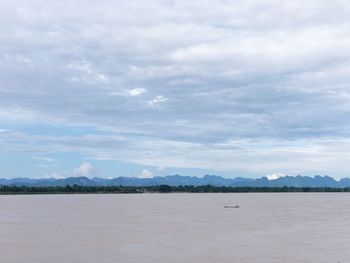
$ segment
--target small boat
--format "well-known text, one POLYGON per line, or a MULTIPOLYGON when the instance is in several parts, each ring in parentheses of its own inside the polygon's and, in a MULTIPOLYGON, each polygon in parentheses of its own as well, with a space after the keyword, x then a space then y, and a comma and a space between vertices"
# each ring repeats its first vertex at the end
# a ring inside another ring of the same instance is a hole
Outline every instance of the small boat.
POLYGON ((238 205, 225 205, 224 208, 240 208, 240 206, 238 205))

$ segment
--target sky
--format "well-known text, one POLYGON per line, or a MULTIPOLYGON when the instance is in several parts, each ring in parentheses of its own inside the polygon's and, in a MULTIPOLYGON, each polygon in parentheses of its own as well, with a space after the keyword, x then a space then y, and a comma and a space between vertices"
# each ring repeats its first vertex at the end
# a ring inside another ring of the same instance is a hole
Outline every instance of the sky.
POLYGON ((0 0, 0 177, 62 178, 71 176, 106 177, 130 176, 147 177, 175 174, 198 176, 213 174, 229 177, 254 177, 269 176, 273 178, 285 175, 328 175, 338 178, 349 176, 350 148, 350 1, 296 0, 235 1, 221 0, 135 0, 131 1, 93 0, 0 0))

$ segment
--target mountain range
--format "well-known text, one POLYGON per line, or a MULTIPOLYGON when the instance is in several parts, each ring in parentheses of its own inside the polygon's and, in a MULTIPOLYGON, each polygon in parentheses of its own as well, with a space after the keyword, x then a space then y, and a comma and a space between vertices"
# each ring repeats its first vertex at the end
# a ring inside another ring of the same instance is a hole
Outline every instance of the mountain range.
POLYGON ((328 187, 339 188, 350 187, 350 178, 344 178, 338 181, 329 176, 321 176, 317 175, 313 177, 305 176, 284 176, 270 181, 267 177, 255 178, 257 179, 239 177, 233 178, 226 178, 214 175, 206 175, 202 177, 198 177, 175 175, 169 175, 169 176, 149 178, 127 177, 120 177, 109 179, 96 177, 92 178, 84 177, 71 177, 63 179, 57 179, 53 178, 47 179, 20 178, 6 179, 0 179, 0 185, 35 186, 61 186, 70 185, 93 186, 149 186, 165 184, 173 186, 184 185, 191 185, 198 186, 202 185, 227 186, 237 187, 238 186, 263 187, 281 187, 285 186, 292 187, 328 187))

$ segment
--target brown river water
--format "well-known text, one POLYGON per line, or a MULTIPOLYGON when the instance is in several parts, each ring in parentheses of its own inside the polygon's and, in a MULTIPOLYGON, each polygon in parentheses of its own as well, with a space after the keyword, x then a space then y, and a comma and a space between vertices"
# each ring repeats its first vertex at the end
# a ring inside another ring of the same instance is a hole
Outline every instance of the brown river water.
POLYGON ((0 196, 0 263, 112 263, 149 262, 170 263, 181 262, 192 263, 215 262, 269 263, 294 262, 341 263, 350 262, 350 193, 249 193, 245 194, 164 194, 52 195, 0 196), (224 208, 225 205, 239 205, 239 208, 224 208))

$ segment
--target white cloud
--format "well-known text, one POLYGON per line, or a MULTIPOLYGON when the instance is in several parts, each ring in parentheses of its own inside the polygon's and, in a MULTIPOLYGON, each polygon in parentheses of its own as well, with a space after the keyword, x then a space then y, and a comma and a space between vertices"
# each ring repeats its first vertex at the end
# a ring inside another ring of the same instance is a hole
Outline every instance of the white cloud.
POLYGON ((92 165, 90 163, 84 162, 79 167, 74 169, 73 171, 73 175, 80 176, 84 176, 89 177, 94 173, 92 165))
POLYGON ((0 61, 0 128, 0 143, 2 151, 36 156, 41 154, 73 152, 88 156, 114 159, 147 165, 207 168, 247 171, 272 175, 276 170, 288 173, 329 170, 341 174, 347 174, 347 154, 350 150, 350 116, 349 112, 350 92, 350 23, 348 17, 350 5, 347 1, 310 0, 280 1, 275 0, 234 2, 225 0, 185 1, 114 1, 104 0, 94 3, 80 0, 72 1, 35 0, 18 2, 8 1, 2 3, 0 11, 0 38, 2 42, 0 61), (62 136, 45 131, 47 127, 65 126, 62 136), (89 128, 99 130, 99 135, 91 136, 89 128), (82 136, 75 136, 77 127, 82 136))
POLYGON ((282 177, 286 176, 286 174, 282 173, 274 173, 266 176, 268 180, 275 180, 282 177))
POLYGON ((146 92, 146 89, 142 88, 136 88, 134 89, 128 90, 127 92, 129 96, 135 97, 140 95, 146 92))
POLYGON ((156 97, 149 101, 148 102, 149 105, 153 107, 159 104, 167 101, 169 99, 167 98, 162 95, 157 95, 156 97))
POLYGON ((152 178, 152 172, 151 172, 148 170, 146 169, 144 169, 141 171, 140 178, 152 178))
MULTIPOLYGON (((134 163, 146 166, 183 168, 197 168, 215 170, 230 171, 234 174, 242 176, 245 172, 259 176, 266 174, 273 178, 282 175, 275 172, 277 170, 291 175, 304 174, 312 175, 317 174, 328 174, 334 176, 343 176, 348 169, 347 165, 350 161, 349 151, 350 147, 350 139, 339 138, 303 139, 286 140, 266 139, 240 139, 221 143, 181 142, 172 140, 152 139, 135 134, 134 136, 118 137, 112 135, 58 136, 54 137, 13 132, 0 135, 0 148, 4 151, 11 153, 34 154, 48 155, 54 153, 77 152, 87 158, 102 160, 116 160, 128 163, 134 163)), ((87 174, 92 165, 88 164, 77 168, 69 172, 63 173, 65 177, 87 174)))
POLYGON ((32 156, 33 159, 42 160, 48 162, 52 162, 55 160, 52 158, 44 157, 36 156, 32 156))
POLYGON ((51 178, 60 179, 64 179, 68 177, 70 177, 65 174, 57 173, 53 172, 49 172, 51 173, 47 173, 45 176, 41 177, 38 178, 45 178, 49 179, 51 178))
POLYGON ((84 82, 92 84, 96 82, 107 82, 108 80, 107 76, 101 73, 94 69, 92 65, 88 62, 84 60, 80 61, 78 61, 69 63, 67 66, 68 69, 81 73, 79 75, 75 75, 75 73, 71 78, 71 80, 75 82, 84 82))

